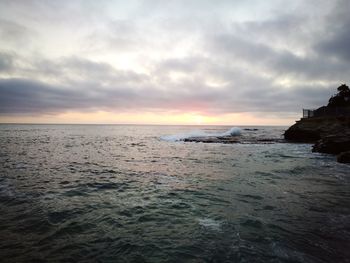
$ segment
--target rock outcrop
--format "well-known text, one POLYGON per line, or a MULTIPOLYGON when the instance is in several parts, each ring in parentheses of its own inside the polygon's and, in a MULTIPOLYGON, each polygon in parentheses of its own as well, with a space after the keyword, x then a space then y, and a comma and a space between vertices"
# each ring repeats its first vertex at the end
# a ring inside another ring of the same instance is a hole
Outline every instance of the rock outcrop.
POLYGON ((238 138, 234 136, 211 136, 209 137, 192 137, 186 138, 182 141, 187 142, 194 142, 211 143, 218 143, 231 144, 238 143, 240 142, 238 138))
POLYGON ((350 151, 350 89, 344 84, 338 88, 338 93, 331 98, 327 106, 323 106, 314 111, 313 117, 303 118, 297 122, 284 132, 284 136, 286 140, 294 142, 300 142, 315 143, 312 151, 317 152, 333 154, 339 154, 338 159, 339 162, 348 162, 350 151))
POLYGON ((242 138, 234 136, 212 136, 208 137, 191 137, 183 139, 184 142, 211 143, 236 144, 234 143, 247 144, 264 144, 281 143, 285 142, 285 141, 281 139, 271 138, 242 138))
POLYGON ((321 138, 321 134, 325 133, 326 131, 327 124, 322 122, 318 119, 308 118, 310 119, 302 119, 298 121, 288 129, 285 131, 284 136, 286 140, 294 141, 299 142, 314 142, 321 138))
POLYGON ((343 137, 347 131, 350 131, 350 117, 330 117, 327 116, 323 117, 303 118, 298 121, 288 129, 285 131, 284 136, 286 140, 298 142, 308 142, 312 143, 317 141, 328 136, 333 135, 337 137, 343 137))
POLYGON ((346 151, 350 150, 350 133, 337 133, 339 134, 334 134, 326 136, 316 142, 316 143, 313 147, 313 151, 316 152, 326 153, 333 154, 339 154, 346 151))
POLYGON ((337 161, 341 163, 350 163, 350 151, 345 151, 347 152, 340 153, 337 157, 337 161))

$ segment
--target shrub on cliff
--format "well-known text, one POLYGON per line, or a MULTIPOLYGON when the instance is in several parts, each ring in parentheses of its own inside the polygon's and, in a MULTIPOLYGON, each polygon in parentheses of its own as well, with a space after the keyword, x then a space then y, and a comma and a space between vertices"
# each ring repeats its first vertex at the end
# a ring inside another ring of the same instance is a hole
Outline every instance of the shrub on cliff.
POLYGON ((337 88, 338 92, 338 93, 330 98, 327 107, 345 107, 350 106, 350 91, 349 87, 345 84, 343 84, 337 88))

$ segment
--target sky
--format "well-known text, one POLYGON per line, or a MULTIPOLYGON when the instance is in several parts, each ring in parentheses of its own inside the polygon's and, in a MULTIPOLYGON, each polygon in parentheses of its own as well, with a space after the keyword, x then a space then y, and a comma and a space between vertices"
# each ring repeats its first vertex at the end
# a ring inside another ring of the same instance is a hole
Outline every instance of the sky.
POLYGON ((57 1, 17 0, 0 0, 0 123, 124 123, 147 124, 213 124, 236 125, 289 125, 301 117, 302 108, 316 108, 326 104, 341 83, 350 83, 350 0, 297 0, 293 1, 277 0, 130 0, 126 1, 64 0, 57 1))

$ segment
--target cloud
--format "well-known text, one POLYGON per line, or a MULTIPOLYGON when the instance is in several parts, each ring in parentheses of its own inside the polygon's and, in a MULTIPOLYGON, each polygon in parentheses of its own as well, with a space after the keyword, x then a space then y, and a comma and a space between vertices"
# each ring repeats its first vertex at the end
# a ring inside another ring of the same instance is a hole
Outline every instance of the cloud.
POLYGON ((0 52, 0 72, 6 72, 10 71, 13 68, 14 64, 13 58, 10 54, 6 53, 0 52))
POLYGON ((341 0, 336 2, 335 6, 333 8, 333 12, 329 14, 328 18, 324 26, 324 37, 321 37, 319 42, 315 43, 315 47, 318 52, 325 55, 332 57, 345 62, 345 63, 349 63, 350 59, 350 18, 349 14, 350 6, 350 1, 341 0))
MULTIPOLYGON (((194 111, 210 114, 241 112, 284 112, 293 111, 304 103, 311 105, 321 103, 323 99, 331 94, 331 90, 326 88, 320 90, 318 86, 301 87, 286 89, 280 86, 271 84, 268 79, 264 79, 251 73, 241 76, 242 72, 229 70, 227 75, 221 76, 228 84, 218 87, 214 87, 205 82, 205 78, 198 76, 172 81, 166 78, 155 79, 151 76, 138 74, 134 72, 119 71, 107 64, 94 62, 73 57, 62 59, 61 63, 46 62, 49 68, 57 69, 50 72, 62 82, 48 82, 18 78, 0 79, 0 114, 28 114, 57 113, 71 110, 88 111, 99 109, 110 111, 157 111, 161 110, 194 111), (58 67, 54 67, 52 65, 64 65, 62 70, 58 67), (234 76, 228 76, 229 72, 234 76)), ((211 64, 211 61, 201 61, 202 72, 210 73, 215 64, 211 64)), ((158 70, 157 74, 163 74, 174 69, 161 66, 165 73, 158 70)), ((174 61, 162 62, 168 65, 174 65, 174 61)), ((198 60, 193 59, 186 62, 191 63, 198 60)), ((177 71, 180 67, 175 63, 177 71)), ((44 68, 44 65, 40 64, 40 69, 44 68)), ((219 67, 218 71, 222 72, 219 67)))
POLYGON ((230 60, 232 64, 237 64, 256 72, 256 74, 269 74, 277 78, 280 76, 285 76, 296 79, 300 79, 306 81, 314 80, 331 81, 348 80, 350 71, 349 64, 343 61, 333 60, 321 53, 310 52, 306 55, 298 55, 289 50, 275 48, 270 42, 265 42, 261 43, 248 40, 234 34, 209 35, 204 41, 211 53, 220 53, 223 60, 230 60))
POLYGON ((323 105, 340 82, 350 82, 349 46, 350 20, 345 12, 347 2, 338 0, 334 3, 311 1, 306 4, 302 0, 284 5, 285 1, 275 1, 276 6, 255 1, 223 1, 215 5, 210 1, 191 1, 186 5, 181 1, 153 1, 147 6, 144 1, 133 1, 127 4, 105 2, 96 12, 93 3, 84 4, 78 1, 74 4, 63 1, 56 5, 39 2, 35 8, 19 2, 11 4, 9 14, 0 13, 0 35, 8 37, 5 43, 0 43, 0 114, 36 114, 49 113, 54 114, 67 111, 92 111, 96 110, 117 111, 196 111, 208 114, 244 112, 268 112, 279 115, 289 112, 298 112, 303 107, 315 107, 323 105), (18 48, 19 43, 28 39, 35 42, 35 53, 24 44, 22 49, 18 48), (29 14, 19 18, 15 16, 26 10, 29 14), (40 35, 39 39, 33 38, 33 31, 40 35), (53 13, 57 7, 61 11, 53 13), (263 16, 254 16, 256 12, 263 16))
POLYGON ((23 44, 25 44, 25 42, 29 41, 31 34, 31 30, 24 26, 16 22, 3 19, 2 20, 0 16, 0 37, 2 41, 12 45, 23 44))
POLYGON ((84 111, 99 108, 116 109, 127 106, 134 98, 138 97, 134 90, 127 89, 109 90, 98 89, 92 90, 87 87, 88 83, 79 83, 79 86, 71 87, 45 84, 41 82, 24 79, 0 79, 0 90, 1 94, 0 101, 0 112, 7 114, 46 113, 51 114, 58 113, 70 110, 79 110, 84 111))

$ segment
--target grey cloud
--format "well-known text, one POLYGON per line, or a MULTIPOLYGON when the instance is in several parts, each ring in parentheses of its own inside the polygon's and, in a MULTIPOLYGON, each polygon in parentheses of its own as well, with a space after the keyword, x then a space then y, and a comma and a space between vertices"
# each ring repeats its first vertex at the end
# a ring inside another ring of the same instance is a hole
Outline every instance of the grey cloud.
POLYGON ((160 62, 157 66, 161 71, 177 71, 187 73, 192 73, 198 69, 199 68, 206 65, 205 64, 209 61, 208 60, 202 57, 196 56, 192 56, 194 57, 187 57, 182 59, 176 58, 172 58, 166 59, 160 62))
POLYGON ((320 38, 318 43, 315 43, 315 47, 317 51, 321 54, 332 56, 349 63, 350 59, 350 18, 349 14, 350 6, 350 2, 345 0, 337 1, 333 11, 327 18, 326 22, 324 26, 323 31, 324 36, 320 38))
POLYGON ((0 16, 0 37, 1 41, 7 43, 11 45, 20 46, 25 44, 28 45, 34 32, 28 28, 27 27, 15 22, 3 19, 2 20, 0 16))
POLYGON ((334 39, 331 39, 326 41, 319 45, 320 52, 321 51, 327 53, 325 54, 330 54, 331 56, 335 56, 340 59, 349 62, 350 60, 350 23, 348 24, 348 28, 347 30, 337 34, 334 39))
POLYGON ((321 101, 324 96, 329 95, 330 89, 325 89, 322 93, 315 87, 300 88, 296 90, 285 90, 280 87, 261 87, 259 91, 251 85, 247 85, 239 97, 235 91, 239 86, 229 86, 220 90, 212 89, 203 83, 193 82, 185 82, 171 85, 171 89, 161 91, 146 85, 142 87, 125 86, 121 82, 107 88, 100 87, 98 82, 76 82, 74 87, 53 85, 22 79, 1 79, 0 84, 0 114, 52 113, 63 112, 69 110, 85 111, 98 108, 111 111, 132 109, 137 110, 196 110, 207 114, 214 113, 247 112, 252 111, 275 112, 295 111, 296 105, 301 106, 304 102, 313 107, 309 102, 321 101), (186 89, 178 88, 186 85, 186 89))
MULTIPOLYGON (((194 110, 207 113, 254 112, 258 111, 269 112, 277 112, 298 111, 300 107, 307 106, 313 107, 326 102, 334 87, 330 86, 322 89, 317 85, 312 85, 287 89, 273 83, 273 79, 262 76, 253 71, 248 71, 237 66, 223 63, 219 60, 199 56, 185 59, 174 59, 164 60, 148 75, 139 74, 132 71, 125 71, 117 70, 107 63, 95 62, 74 56, 75 57, 66 57, 56 60, 41 59, 31 65, 33 74, 56 77, 58 81, 52 83, 45 81, 22 79, 0 79, 0 114, 55 113, 70 110, 85 111, 95 109, 103 109, 111 111, 132 109, 137 110, 194 110), (174 81, 166 77, 171 71, 178 71, 186 73, 186 78, 174 81), (209 78, 225 83, 217 87, 213 87, 205 81, 209 78)), ((15 60, 21 60, 17 56, 15 60)))
POLYGON ((108 50, 115 52, 130 52, 139 50, 140 46, 147 47, 150 43, 147 39, 147 35, 150 34, 150 28, 145 26, 143 27, 137 24, 133 20, 119 19, 115 19, 107 22, 103 21, 99 27, 93 29, 88 35, 84 36, 82 40, 84 49, 89 52, 99 52, 103 51, 108 50))
POLYGON ((46 59, 39 59, 32 65, 33 69, 33 73, 40 74, 46 76, 50 76, 66 83, 72 83, 79 81, 97 82, 98 86, 105 82, 113 83, 123 82, 124 84, 129 83, 141 83, 146 80, 147 76, 128 70, 117 70, 107 63, 101 62, 96 62, 75 56, 70 57, 63 57, 54 61, 46 59))
POLYGON ((4 53, 0 52, 0 72, 6 72, 10 71, 13 67, 14 61, 13 62, 13 57, 9 54, 8 53, 4 53))
POLYGON ((215 36, 208 39, 209 47, 213 53, 215 49, 216 51, 222 54, 224 59, 230 59, 234 63, 245 65, 249 67, 258 74, 261 70, 274 75, 275 77, 283 75, 286 76, 297 77, 303 80, 343 80, 347 80, 350 72, 350 66, 346 63, 339 61, 330 60, 326 57, 323 57, 319 55, 310 55, 306 57, 298 56, 286 50, 277 50, 265 44, 250 42, 242 39, 233 35, 221 35, 219 36, 215 36))
POLYGON ((33 113, 37 114, 46 113, 54 113, 63 112, 69 110, 80 110, 84 111, 96 108, 118 108, 127 106, 129 102, 136 94, 134 90, 126 89, 122 88, 108 91, 100 90, 94 90, 86 89, 90 83, 79 83, 80 86, 71 87, 50 85, 42 82, 23 79, 0 79, 0 113, 5 114, 19 114, 33 113))
MULTIPOLYGON (((318 21, 307 11, 299 12, 284 10, 283 16, 269 15, 268 19, 261 19, 257 21, 246 21, 234 20, 235 13, 231 17, 232 1, 223 1, 217 5, 210 1, 196 1, 188 3, 186 12, 182 12, 185 2, 173 1, 153 1, 146 9, 141 2, 140 8, 130 15, 121 19, 105 18, 84 32, 91 33, 85 40, 92 49, 80 54, 78 49, 74 54, 61 57, 35 53, 26 57, 3 51, 0 56, 0 114, 55 113, 70 110, 87 111, 95 109, 102 109, 110 111, 145 110, 188 110, 209 113, 256 112, 268 112, 280 114, 284 112, 297 112, 303 107, 316 107, 325 104, 339 82, 350 82, 349 49, 348 50, 350 21, 342 12, 334 12, 326 17, 322 12, 318 21), (99 61, 89 54, 101 54, 131 53, 138 56, 147 58, 147 62, 138 59, 147 73, 141 74, 131 70, 118 70, 107 62, 99 61), (177 55, 175 51, 178 44, 184 43, 183 55, 177 55), (294 81, 289 85, 283 85, 279 80, 285 77, 294 81), (158 47, 163 54, 155 59, 150 51, 157 51, 158 47), (172 78, 172 73, 181 73, 179 78, 172 78), (186 51, 186 40, 193 46, 186 51), (324 35, 323 27, 331 31, 324 35), (211 6, 215 11, 215 16, 211 12, 211 6), (145 18, 142 13, 149 13, 145 18)), ((13 41, 16 41, 27 34, 26 28, 14 22, 5 20, 0 35, 15 31, 13 41)), ((59 8, 67 6, 69 15, 84 11, 80 1, 78 5, 61 2, 44 8, 47 20, 57 4, 59 8)), ((75 26, 90 22, 80 17, 70 19, 61 9, 54 17, 54 22, 66 18, 75 26)), ((234 4, 238 9, 247 7, 246 1, 241 1, 234 4)), ((315 7, 317 12, 321 10, 325 2, 321 2, 320 7, 315 7)), ((104 18, 87 8, 97 17, 104 18)))
POLYGON ((66 104, 66 93, 57 88, 54 88, 39 82, 29 80, 17 79, 0 79, 0 112, 4 114, 27 113, 41 113, 45 112, 50 111, 57 108, 59 103, 66 104))
POLYGON ((53 1, 22 1, 2 0, 0 4, 2 8, 0 11, 0 16, 9 19, 14 17, 19 18, 16 20, 22 20, 23 18, 40 22, 45 21, 45 24, 58 23, 70 25, 80 23, 80 24, 99 19, 102 16, 106 15, 105 9, 107 2, 103 3, 104 1, 81 0, 71 1, 67 0, 53 1))

